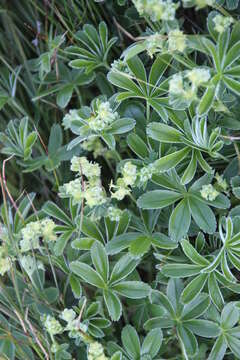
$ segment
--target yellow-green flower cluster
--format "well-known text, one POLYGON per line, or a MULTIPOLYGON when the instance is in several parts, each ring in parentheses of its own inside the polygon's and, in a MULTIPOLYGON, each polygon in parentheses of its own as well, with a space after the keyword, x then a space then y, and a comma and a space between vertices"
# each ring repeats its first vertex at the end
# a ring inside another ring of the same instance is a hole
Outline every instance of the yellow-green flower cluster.
POLYGON ((60 186, 60 195, 65 195, 72 198, 74 202, 74 203, 78 203, 82 201, 83 197, 82 190, 82 182, 80 178, 78 178, 76 179, 64 184, 61 188, 60 186))
POLYGON ((90 181, 94 181, 100 177, 101 172, 98 163, 92 163, 88 161, 86 157, 78 157, 74 156, 71 160, 71 169, 73 172, 77 172, 80 174, 78 175, 83 175, 90 179, 92 180, 90 181))
POLYGON ((98 164, 89 162, 86 157, 78 157, 74 156, 71 161, 71 170, 78 173, 79 177, 74 180, 64 184, 60 189, 60 195, 65 196, 71 197, 75 203, 79 203, 85 200, 87 205, 92 208, 97 205, 100 205, 106 202, 106 195, 104 190, 101 184, 101 180, 100 178, 101 172, 100 168, 98 164), (87 179, 85 181, 84 177, 87 179))
POLYGON ((227 181, 224 179, 222 175, 220 175, 217 173, 215 177, 216 181, 217 181, 217 185, 224 191, 226 191, 228 187, 227 181))
POLYGON ((113 111, 108 101, 102 102, 98 99, 97 102, 97 109, 95 114, 88 119, 88 124, 90 128, 91 129, 96 132, 99 132, 105 129, 111 125, 118 117, 118 113, 113 111))
POLYGON ((50 219, 46 218, 42 220, 36 220, 38 221, 28 223, 25 228, 22 229, 21 234, 22 238, 20 242, 21 251, 24 252, 34 249, 36 249, 40 248, 39 239, 42 238, 47 242, 52 241, 56 241, 57 237, 54 231, 55 226, 56 226, 54 222, 50 219))
POLYGON ((95 159, 99 156, 101 156, 106 152, 108 151, 106 147, 103 146, 99 138, 97 137, 92 137, 85 141, 81 144, 81 148, 89 152, 93 152, 93 155, 95 159))
POLYGON ((184 52, 187 46, 187 37, 181 30, 177 29, 170 31, 167 36, 161 34, 157 32, 147 37, 145 41, 144 40, 145 49, 150 57, 152 58, 154 54, 158 52, 162 52, 167 51, 172 53, 173 52, 184 52))
POLYGON ((206 200, 210 201, 214 201, 219 194, 219 192, 212 186, 214 185, 209 184, 207 185, 203 185, 201 190, 200 192, 202 197, 206 200))
POLYGON ((127 66, 126 62, 122 61, 124 60, 119 59, 118 60, 114 60, 112 64, 111 63, 111 68, 113 71, 126 73, 128 74, 130 72, 128 67, 127 66))
POLYGON ((49 219, 50 218, 46 218, 42 220, 41 221, 41 235, 45 241, 51 242, 52 241, 56 241, 57 237, 54 231, 56 225, 53 220, 49 219))
POLYGON ((59 321, 54 318, 53 316, 49 315, 45 315, 42 317, 42 321, 45 328, 48 333, 52 336, 59 334, 63 331, 63 328, 59 321))
POLYGON ((164 37, 160 34, 159 33, 155 33, 155 34, 148 36, 146 40, 145 41, 145 47, 148 54, 148 55, 152 58, 154 54, 162 50, 162 49, 164 45, 164 37))
POLYGON ((137 167, 130 162, 126 162, 122 170, 123 182, 124 180, 125 185, 129 185, 131 186, 135 183, 137 175, 137 167))
POLYGON ((214 25, 215 23, 214 29, 219 33, 223 33, 233 22, 234 21, 232 17, 226 17, 220 14, 217 14, 213 19, 214 25))
POLYGON ((77 316, 74 310, 65 308, 60 315, 60 319, 64 320, 67 324, 64 329, 64 331, 69 331, 69 337, 74 338, 80 337, 81 335, 81 333, 79 331, 79 329, 84 332, 86 333, 87 331, 87 325, 80 323, 76 317, 77 316))
POLYGON ((176 52, 174 51, 183 52, 186 48, 187 44, 186 40, 187 38, 185 34, 180 30, 178 29, 174 29, 176 30, 171 30, 168 35, 168 50, 171 52, 176 52))
POLYGON ((122 178, 118 178, 116 185, 110 184, 110 189, 113 188, 115 192, 111 193, 112 198, 116 198, 117 200, 121 200, 127 195, 129 195, 131 190, 129 186, 133 186, 137 178, 137 167, 129 161, 127 162, 126 162, 122 170, 122 178))
POLYGON ((60 318, 68 323, 73 321, 76 317, 76 314, 74 310, 73 309, 69 309, 65 308, 62 312, 60 316, 60 318))
POLYGON ((65 129, 69 129, 71 126, 73 121, 78 120, 80 120, 81 119, 78 113, 78 110, 74 109, 73 109, 69 111, 70 112, 66 114, 63 119, 62 123, 65 129))
POLYGON ((105 356, 105 355, 103 346, 99 343, 99 342, 95 341, 91 343, 90 343, 88 348, 88 352, 87 354, 88 360, 106 360, 109 358, 105 356))
POLYGON ((160 21, 158 20, 171 21, 175 19, 176 8, 177 9, 178 7, 178 3, 174 3, 173 1, 169 0, 133 0, 133 2, 136 8, 140 15, 146 16, 150 17, 152 21, 160 21))
POLYGON ((201 68, 195 68, 192 70, 190 70, 185 73, 180 73, 174 74, 169 83, 169 94, 175 96, 181 96, 182 99, 188 101, 193 101, 197 96, 197 92, 199 87, 203 84, 208 82, 211 76, 210 73, 211 72, 207 69, 201 68))
POLYGON ((108 213, 107 213, 109 218, 110 218, 111 221, 118 221, 116 222, 120 221, 122 214, 122 210, 118 209, 119 208, 113 207, 112 206, 108 208, 108 213))
POLYGON ((140 171, 139 172, 139 180, 141 184, 143 184, 147 182, 147 181, 151 179, 154 172, 154 164, 150 164, 150 165, 142 167, 140 171))
POLYGON ((209 69, 199 68, 194 68, 194 69, 187 71, 186 76, 191 82, 193 87, 196 88, 205 83, 210 79, 210 73, 209 69))
POLYGON ((0 275, 2 276, 11 269, 11 262, 10 258, 7 254, 6 247, 2 245, 0 247, 0 275))

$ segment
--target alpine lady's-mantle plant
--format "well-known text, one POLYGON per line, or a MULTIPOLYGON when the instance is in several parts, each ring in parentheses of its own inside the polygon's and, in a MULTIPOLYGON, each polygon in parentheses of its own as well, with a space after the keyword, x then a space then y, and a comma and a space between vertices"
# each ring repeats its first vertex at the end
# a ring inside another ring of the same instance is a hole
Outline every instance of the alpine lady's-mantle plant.
POLYGON ((15 20, 8 20, 21 55, 13 54, 11 63, 1 54, 0 98, 1 118, 4 125, 0 134, 1 151, 3 158, 0 180, 2 195, 0 238, 0 355, 5 359, 37 359, 60 360, 66 359, 111 360, 191 359, 202 360, 240 359, 240 152, 239 148, 240 50, 240 29, 238 1, 192 0, 176 1, 170 0, 66 1, 38 3, 33 0, 22 9, 15 7, 33 24, 37 23, 37 32, 32 44, 18 41, 15 20))

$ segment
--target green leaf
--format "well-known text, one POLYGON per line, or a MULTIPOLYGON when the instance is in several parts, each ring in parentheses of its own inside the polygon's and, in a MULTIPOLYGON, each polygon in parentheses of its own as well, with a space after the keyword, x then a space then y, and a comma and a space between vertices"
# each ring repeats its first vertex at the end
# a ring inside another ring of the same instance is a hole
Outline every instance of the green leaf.
POLYGON ((83 237, 76 239, 71 242, 71 245, 73 249, 82 250, 90 250, 93 244, 93 243, 97 240, 86 237, 83 237))
POLYGON ((130 76, 127 74, 122 72, 110 71, 108 74, 108 80, 114 85, 123 89, 131 92, 133 97, 144 97, 142 92, 136 84, 132 81, 130 76))
POLYGON ((228 52, 225 58, 224 64, 224 68, 229 67, 236 61, 239 59, 240 55, 240 41, 239 41, 233 45, 228 52))
POLYGON ((112 286, 112 289, 122 296, 133 299, 139 299, 144 298, 148 296, 151 288, 146 284, 140 281, 123 281, 121 282, 116 284, 112 286))
POLYGON ((141 235, 143 236, 139 236, 138 238, 131 242, 129 249, 130 254, 135 258, 141 257, 143 255, 147 252, 148 252, 151 245, 151 238, 146 236, 147 235, 141 235))
POLYGON ((211 298, 212 301, 219 310, 221 310, 224 304, 224 300, 217 282, 214 272, 211 272, 208 279, 208 284, 209 294, 211 298))
POLYGON ((67 225, 71 226, 72 227, 73 225, 71 220, 57 205, 50 201, 47 201, 44 205, 43 207, 43 211, 48 215, 61 221, 67 225))
POLYGON ((179 241, 187 234, 191 221, 191 215, 188 202, 187 199, 183 199, 175 208, 170 217, 169 224, 169 233, 171 237, 174 241, 179 241))
POLYGON ((138 264, 139 262, 138 260, 134 259, 128 254, 126 254, 120 258, 114 266, 111 275, 110 280, 110 284, 113 284, 122 280, 125 278, 130 274, 131 274, 138 264))
POLYGON ((203 38, 203 41, 202 41, 206 49, 212 57, 213 62, 215 67, 217 71, 217 72, 221 72, 221 65, 220 60, 217 53, 216 48, 213 42, 206 38, 203 38))
POLYGON ((196 172, 197 166, 197 156, 195 151, 192 151, 192 157, 190 162, 183 174, 181 178, 181 183, 184 185, 189 183, 193 178, 196 172))
POLYGON ((155 161, 154 165, 155 171, 157 171, 161 172, 169 170, 175 167, 187 156, 191 149, 188 147, 186 147, 181 150, 177 151, 163 157, 158 160, 155 161))
POLYGON ((201 99, 197 110, 199 115, 202 116, 209 112, 209 111, 211 108, 215 97, 216 85, 210 84, 207 88, 203 95, 201 99))
POLYGON ((187 303, 191 302, 201 291, 203 288, 207 280, 208 276, 207 274, 200 274, 195 278, 186 286, 181 295, 181 301, 186 304, 187 303))
POLYGON ((82 288, 79 280, 75 275, 71 274, 70 277, 69 281, 71 288, 72 291, 74 295, 74 297, 80 299, 82 295, 82 288))
POLYGON ((228 257, 233 266, 239 271, 240 269, 240 258, 238 256, 234 255, 233 251, 228 251, 228 257))
POLYGON ((214 345, 208 358, 208 360, 222 360, 224 357, 227 347, 227 343, 225 339, 224 335, 221 335, 216 341, 214 345))
POLYGON ((138 56, 135 56, 135 57, 128 60, 127 62, 128 68, 129 66, 130 71, 134 76, 143 92, 146 94, 147 94, 147 78, 145 68, 142 62, 138 56))
POLYGON ((101 134, 101 136, 102 140, 106 143, 109 148, 109 149, 114 150, 116 145, 116 143, 115 139, 113 135, 109 133, 103 133, 105 134, 101 134))
POLYGON ((232 328, 238 323, 239 319, 239 310, 235 305, 233 302, 229 302, 224 308, 221 315, 221 325, 226 329, 230 329, 232 328))
POLYGON ((96 270, 98 274, 100 274, 106 284, 109 274, 109 263, 107 255, 104 247, 100 242, 96 241, 91 248, 91 255, 92 261, 96 270))
POLYGON ((162 332, 160 328, 156 328, 156 329, 151 330, 147 335, 144 340, 141 349, 141 353, 142 355, 147 354, 145 355, 149 354, 153 359, 156 356, 160 349, 162 342, 163 336, 162 332))
POLYGON ((58 238, 54 246, 54 252, 56 256, 60 256, 62 255, 65 248, 67 244, 67 243, 71 237, 73 233, 73 230, 68 230, 61 234, 58 238))
POLYGON ((161 292, 157 292, 157 297, 160 303, 166 310, 173 319, 175 319, 175 310, 172 303, 171 303, 169 298, 164 294, 161 292))
POLYGON ((189 320, 198 318, 199 317, 205 313, 208 308, 210 304, 210 299, 208 295, 209 294, 202 293, 195 297, 194 300, 184 306, 181 317, 184 322, 189 320))
POLYGON ((148 104, 156 111, 160 118, 160 119, 166 123, 168 120, 168 113, 166 109, 165 110, 166 100, 168 99, 164 98, 159 98, 153 99, 155 98, 151 98, 149 99, 148 100, 148 104))
POLYGON ((167 290, 166 293, 169 300, 174 308, 174 310, 177 314, 178 313, 182 312, 182 305, 179 301, 179 299, 183 289, 183 283, 181 279, 171 278, 168 282, 167 286, 167 290))
POLYGON ((239 96, 240 96, 240 82, 234 79, 229 76, 224 76, 223 79, 223 81, 225 84, 231 91, 239 96))
POLYGON ((85 215, 82 220, 82 225, 81 229, 83 233, 89 237, 97 240, 101 242, 103 241, 103 236, 100 230, 96 224, 88 218, 85 215))
POLYGON ((159 248, 164 249, 174 249, 178 247, 178 243, 172 240, 167 236, 165 234, 159 233, 154 233, 151 238, 152 245, 153 245, 159 248))
POLYGON ((48 145, 48 151, 50 156, 54 158, 55 155, 59 148, 61 147, 63 139, 62 140, 63 135, 62 134, 62 130, 59 124, 53 124, 53 126, 51 128, 49 140, 48 145))
POLYGON ((161 270, 164 275, 167 276, 171 277, 182 278, 197 275, 203 268, 204 267, 192 264, 179 264, 176 263, 172 264, 168 264, 163 266, 161 270))
POLYGON ((183 353, 186 359, 189 356, 193 356, 196 354, 198 347, 197 341, 195 337, 191 331, 187 328, 181 325, 178 325, 177 327, 177 331, 178 337, 180 341, 182 349, 183 349, 183 353))
POLYGON ((104 290, 103 294, 105 303, 107 307, 108 311, 109 314, 113 322, 114 321, 118 321, 122 313, 122 306, 120 301, 118 297, 115 293, 110 290, 104 290))
POLYGON ((126 61, 137 55, 145 50, 145 45, 142 41, 141 43, 139 42, 140 43, 135 43, 133 44, 124 51, 122 55, 124 57, 124 61, 126 61))
POLYGON ((35 193, 31 193, 29 194, 23 198, 18 206, 18 210, 15 214, 14 221, 14 231, 17 232, 19 231, 22 225, 22 218, 26 218, 26 217, 28 214, 36 195, 35 193))
POLYGON ((174 320, 170 319, 172 318, 165 316, 161 316, 163 317, 155 317, 148 320, 146 322, 144 325, 144 328, 147 330, 162 328, 171 328, 175 326, 174 320))
POLYGON ((179 131, 174 128, 164 124, 153 122, 147 126, 147 135, 153 139, 161 142, 168 143, 180 143, 182 142, 183 134, 179 131))
POLYGON ((6 359, 13 360, 15 359, 15 354, 16 348, 12 340, 7 338, 5 339, 1 339, 0 342, 0 354, 5 356, 4 358, 4 360, 6 356, 6 359))
POLYGON ((227 334, 226 338, 228 345, 228 346, 231 350, 234 355, 238 358, 239 358, 240 341, 240 339, 236 338, 235 336, 231 336, 227 334))
POLYGON ((128 135, 127 140, 128 145, 133 152, 138 156, 143 159, 148 157, 149 156, 149 152, 148 148, 145 143, 137 134, 133 133, 132 133, 128 135))
POLYGON ((113 122, 113 123, 108 131, 108 133, 116 135, 117 134, 122 134, 128 132, 134 128, 136 123, 134 119, 126 118, 122 118, 113 122))
POLYGON ((184 326, 188 328, 191 331, 198 336, 209 338, 214 338, 218 336, 220 332, 220 328, 219 328, 218 324, 215 323, 211 321, 202 319, 192 319, 184 322, 184 326))
POLYGON ((130 358, 135 360, 139 359, 140 355, 140 341, 137 333, 135 329, 130 325, 126 325, 123 329, 121 335, 122 342, 124 347, 130 358))
POLYGON ((130 232, 128 233, 122 234, 115 237, 109 242, 108 242, 106 246, 106 250, 109 255, 113 255, 127 248, 128 248, 132 241, 139 237, 139 233, 137 232, 130 232))
POLYGON ((192 246, 188 240, 182 240, 181 243, 183 250, 186 256, 195 264, 202 266, 208 266, 209 264, 208 260, 207 260, 197 252, 197 250, 192 246))
POLYGON ((110 359, 111 360, 122 360, 122 355, 121 351, 118 351, 112 355, 110 359))
POLYGON ((214 214, 210 208, 208 206, 191 196, 191 197, 188 198, 192 216, 194 220, 199 227, 203 231, 211 234, 215 232, 216 228, 216 220, 214 214))
POLYGON ((176 192, 167 190, 153 190, 155 191, 151 191, 144 194, 138 198, 137 203, 138 207, 145 209, 160 209, 168 206, 174 203, 182 197, 182 195, 176 192))
POLYGON ((149 85, 150 91, 151 96, 156 96, 160 89, 161 92, 161 84, 160 82, 166 69, 169 65, 171 61, 172 57, 171 55, 167 54, 162 54, 157 56, 151 68, 149 75, 149 82, 152 86, 149 85))
POLYGON ((66 85, 58 92, 57 97, 57 105, 63 109, 67 106, 72 96, 73 91, 74 87, 73 85, 66 85))
POLYGON ((77 275, 81 278, 86 282, 90 284, 99 288, 105 288, 105 283, 101 276, 94 270, 88 265, 79 261, 75 261, 70 263, 70 267, 71 271, 77 275))

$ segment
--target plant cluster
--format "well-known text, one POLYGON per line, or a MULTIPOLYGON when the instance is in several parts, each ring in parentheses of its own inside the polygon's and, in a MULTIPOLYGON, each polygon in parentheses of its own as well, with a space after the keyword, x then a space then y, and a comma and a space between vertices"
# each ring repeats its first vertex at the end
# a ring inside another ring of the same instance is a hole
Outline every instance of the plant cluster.
POLYGON ((0 138, 2 165, 0 175, 0 184, 2 192, 0 232, 0 359, 88 360, 223 360, 240 359, 240 154, 239 146, 240 50, 240 28, 238 0, 115 0, 103 1, 65 0, 40 2, 32 0, 19 3, 14 0, 15 7, 4 1, 0 13, 3 20, 0 26, 1 43, 0 102, 1 129, 0 138), (25 38, 21 17, 30 29, 25 38))

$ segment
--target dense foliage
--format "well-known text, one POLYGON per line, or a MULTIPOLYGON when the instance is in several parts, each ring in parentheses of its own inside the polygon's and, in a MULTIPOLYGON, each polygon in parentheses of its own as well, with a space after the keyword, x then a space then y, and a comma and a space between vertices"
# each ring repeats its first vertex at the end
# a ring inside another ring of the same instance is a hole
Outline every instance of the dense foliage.
POLYGON ((239 0, 88 0, 10 0, 2 0, 0 6, 0 127, 1 163, 0 182, 2 192, 0 234, 0 359, 148 360, 159 359, 229 360, 240 359, 240 152, 239 148, 240 50, 239 0))

